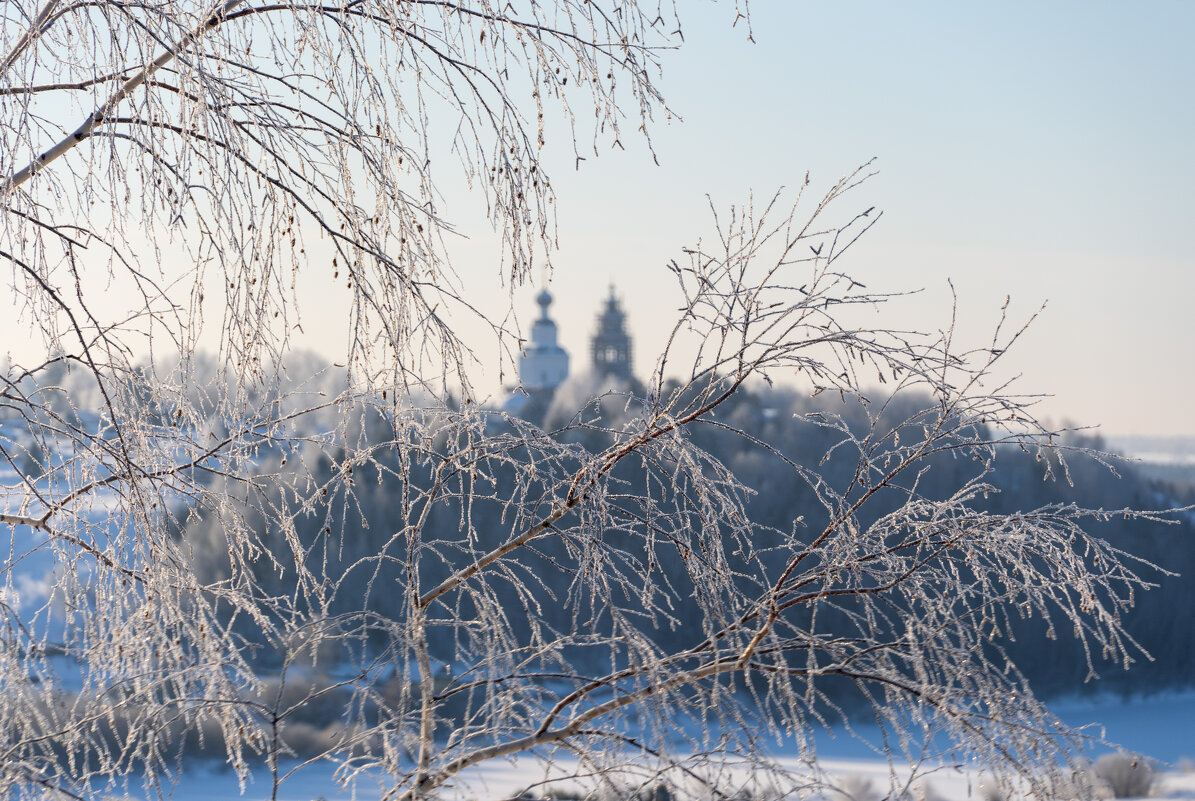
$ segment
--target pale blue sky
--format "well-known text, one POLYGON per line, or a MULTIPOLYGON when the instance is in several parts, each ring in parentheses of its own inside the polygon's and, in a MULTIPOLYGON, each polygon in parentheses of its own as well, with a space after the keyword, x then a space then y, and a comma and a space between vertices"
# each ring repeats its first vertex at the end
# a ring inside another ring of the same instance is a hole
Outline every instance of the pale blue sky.
MULTIPOLYGON (((949 321, 948 278, 958 290, 962 334, 972 345, 986 342, 1007 294, 1019 319, 1050 303, 1008 363, 1022 373, 1021 391, 1053 393, 1040 410, 1054 419, 1102 426, 1106 433, 1194 434, 1195 327, 1190 310, 1195 289, 1195 1, 1000 3, 757 0, 753 5, 754 45, 741 26, 732 30, 733 3, 684 0, 686 46, 666 56, 662 87, 671 108, 684 119, 654 128, 659 167, 629 131, 621 138, 628 150, 607 152, 575 169, 570 145, 552 128, 546 158, 557 190, 560 246, 552 288, 563 343, 582 369, 598 305, 610 282, 616 283, 630 317, 640 374, 650 369, 675 307, 671 276, 663 266, 686 244, 711 231, 707 194, 721 207, 798 185, 808 169, 819 191, 873 156, 881 173, 855 195, 859 209, 876 204, 886 215, 842 266, 876 291, 926 290, 884 309, 875 325, 936 330, 949 321)), ((506 310, 492 238, 477 221, 476 209, 446 180, 443 214, 469 237, 453 246, 463 284, 481 307, 501 316, 506 310)), ((315 264, 301 345, 343 354, 343 317, 328 298, 326 274, 315 264)), ((533 286, 516 292, 515 305, 526 325, 536 313, 533 286)), ((16 353, 25 335, 0 319, 0 332, 16 353)), ((497 398, 501 392, 496 368, 476 383, 497 398)), ((483 360, 494 353, 475 329, 474 341, 483 360)))
MULTIPOLYGON (((875 155, 880 172, 857 198, 882 208, 886 215, 845 267, 879 290, 926 288, 926 293, 884 311, 896 325, 939 328, 949 315, 948 277, 958 289, 964 331, 978 345, 994 323, 1005 294, 1023 318, 1047 300, 1049 306, 1009 362, 1023 374, 1021 390, 1054 394, 1040 409, 1054 419, 1102 426, 1105 433, 1195 433, 1192 408, 1195 325, 1191 311, 1195 286, 1195 2, 1108 3, 778 2, 753 4, 754 46, 728 24, 733 11, 726 4, 687 3, 686 46, 666 61, 664 95, 685 121, 657 128, 654 140, 662 165, 655 168, 641 146, 586 162, 577 173, 565 157, 555 165, 561 226, 554 284, 564 344, 582 364, 597 304, 611 280, 625 298, 642 368, 665 330, 658 309, 672 287, 663 265, 686 242, 709 230, 706 193, 722 206, 798 184, 807 168, 820 188, 875 155)), ((517 296, 526 320, 535 312, 530 289, 517 296)))

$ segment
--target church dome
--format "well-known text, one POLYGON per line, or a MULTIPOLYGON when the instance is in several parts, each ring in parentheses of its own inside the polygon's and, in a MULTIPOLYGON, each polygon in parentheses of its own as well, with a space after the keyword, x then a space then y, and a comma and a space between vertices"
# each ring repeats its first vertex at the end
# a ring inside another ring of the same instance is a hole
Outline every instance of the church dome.
POLYGON ((557 325, 549 316, 549 307, 553 300, 552 295, 545 289, 536 296, 536 301, 541 310, 539 318, 532 324, 530 340, 519 362, 519 376, 522 387, 527 390, 539 390, 554 389, 568 377, 568 354, 557 344, 557 325))

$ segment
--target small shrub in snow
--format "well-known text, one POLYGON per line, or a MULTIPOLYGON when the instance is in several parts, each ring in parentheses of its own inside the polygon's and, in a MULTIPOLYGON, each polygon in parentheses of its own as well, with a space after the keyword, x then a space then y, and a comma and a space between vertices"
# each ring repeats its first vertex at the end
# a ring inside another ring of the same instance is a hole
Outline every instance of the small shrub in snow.
POLYGON ((677 795, 673 789, 667 784, 663 782, 656 782, 637 792, 634 797, 634 801, 677 801, 677 795))
POLYGON ((586 797, 586 793, 575 787, 559 787, 549 789, 543 793, 542 798, 546 801, 580 801, 586 797))
POLYGON ((849 775, 842 778, 836 789, 836 795, 832 801, 879 801, 881 794, 876 789, 871 779, 856 775, 849 775))
POLYGON ((1100 757, 1095 763, 1093 769, 1095 776, 1104 783, 1116 798, 1137 798, 1150 795, 1155 780, 1153 766, 1143 758, 1126 754, 1107 754, 1100 757))

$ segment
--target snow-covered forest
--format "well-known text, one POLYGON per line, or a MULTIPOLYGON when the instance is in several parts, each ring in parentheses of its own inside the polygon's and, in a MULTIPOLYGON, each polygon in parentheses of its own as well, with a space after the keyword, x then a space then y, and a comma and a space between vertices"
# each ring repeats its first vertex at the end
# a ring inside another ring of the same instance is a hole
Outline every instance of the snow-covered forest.
MULTIPOLYGON (((1066 592, 993 610, 964 660, 1009 676, 1003 693, 1036 691, 1044 697, 1137 696, 1189 689, 1193 636, 1186 625, 1195 597, 1171 570, 1195 563, 1190 514, 1147 516, 1128 510, 1173 508, 1182 490, 1138 475, 1132 463, 1100 456, 1100 441, 1067 433, 1053 450, 1027 449, 1019 438, 989 447, 979 462, 953 443, 996 441, 981 423, 952 420, 952 440, 927 439, 928 424, 942 425, 941 410, 925 394, 825 396, 758 382, 727 397, 703 423, 687 428, 688 446, 705 461, 700 479, 682 460, 624 463, 602 477, 603 515, 544 537, 425 624, 426 675, 434 677, 434 716, 424 736, 444 750, 481 719, 481 737, 493 737, 491 715, 517 715, 498 726, 518 730, 520 716, 580 690, 578 676, 635 675, 635 660, 672 660, 692 650, 695 622, 711 620, 703 582, 723 581, 718 598, 757 597, 777 555, 836 525, 834 518, 877 446, 920 452, 928 440, 943 445, 920 457, 916 471, 855 512, 833 569, 853 575, 841 600, 823 584, 811 596, 820 600, 783 618, 789 636, 803 631, 848 665, 908 630, 922 591, 872 607, 858 593, 895 569, 870 567, 878 552, 849 540, 892 542, 891 516, 910 516, 910 497, 925 506, 928 523, 950 509, 960 532, 988 529, 982 537, 1015 536, 1022 521, 1084 520, 1085 560, 1125 559, 1157 586, 1116 610, 1117 637, 1099 645, 1100 629, 1064 627, 1066 592), (706 513, 652 483, 678 486, 676 473, 692 483, 682 494, 716 493, 718 511, 748 521, 750 536, 719 552, 699 535, 706 513)), ((310 400, 349 398, 350 374, 310 356, 293 359, 280 386, 254 401, 286 424, 256 446, 233 482, 213 460, 193 462, 189 491, 165 496, 164 530, 195 582, 219 599, 206 612, 211 630, 235 642, 240 674, 221 698, 244 713, 238 725, 270 726, 279 761, 328 757, 369 768, 388 730, 419 707, 422 675, 403 624, 412 606, 408 532, 416 526, 431 558, 417 563, 419 585, 446 587, 521 535, 529 493, 552 487, 553 460, 574 476, 621 441, 644 415, 644 388, 613 384, 570 413, 562 406, 590 392, 562 391, 541 419, 521 420, 489 409, 466 413, 458 400, 314 404, 310 400), (440 488, 441 502, 429 504, 450 455, 462 446, 481 450, 466 484, 440 488), (222 499, 215 507, 193 501, 204 496, 222 499), (405 429, 420 439, 395 439, 405 429)), ((82 712, 115 676, 88 661, 87 621, 104 607, 84 576, 74 597, 63 592, 61 553, 51 538, 14 529, 5 577, 10 608, 40 652, 29 651, 37 688, 82 712)), ((614 731, 631 744, 649 736, 685 754, 702 748, 710 732, 695 724, 715 704, 736 709, 733 718, 778 720, 797 712, 808 735, 836 722, 892 735, 903 729, 883 711, 893 698, 831 669, 812 680, 797 710, 785 710, 778 686, 766 680, 679 687, 656 717, 643 710, 620 720, 614 731)), ((153 751, 114 741, 148 711, 132 697, 92 723, 82 747, 120 750, 194 771, 225 761, 230 746, 219 716, 173 714, 155 724, 153 751)), ((0 424, 13 465, 2 473, 12 502, 22 481, 49 495, 55 482, 83 468, 71 446, 8 411, 0 424)), ((59 361, 36 386, 29 378, 18 388, 64 426, 108 438, 101 406, 85 408, 101 396, 93 376, 59 361)), ((173 428, 181 407, 204 413, 186 440, 227 439, 231 425, 211 399, 225 378, 211 360, 196 374, 195 396, 145 404, 147 422, 173 428)), ((80 519, 91 542, 112 537, 110 510, 120 499, 101 489, 80 519)), ((167 678, 158 660, 175 630, 149 620, 137 630, 155 644, 147 666, 167 678)), ((932 609, 933 626, 976 609, 965 599, 932 609)), ((956 593, 985 580, 980 566, 957 579, 956 593)), ((972 550, 950 567, 961 571, 983 552, 972 550)), ((1020 540, 1034 562, 1045 557, 1032 540, 1020 540)), ((584 375, 573 382, 592 391, 599 383, 584 375)), ((934 633, 916 627, 917 639, 933 644, 934 633)), ((669 397, 696 390, 667 384, 669 397)), ((250 739, 244 764, 257 764, 250 739)), ((597 687, 593 704, 612 698, 597 687)))
MULTIPOLYGON (((1093 532, 1120 550, 1161 568, 1147 574, 1156 585, 1123 612, 1127 632, 1140 647, 1131 667, 1100 659, 1090 667, 1079 641, 1068 632, 1048 637, 1044 620, 1011 618, 1004 646, 1037 691, 1045 697, 1089 694, 1135 696, 1190 689, 1195 678, 1185 666, 1195 663, 1195 634, 1185 622, 1195 616, 1195 591, 1180 577, 1195 561, 1191 513, 1150 520, 1115 514, 1116 509, 1175 509, 1188 503, 1193 487, 1153 478, 1156 466, 1111 456, 1101 438, 1077 432, 1066 435, 1065 446, 1106 454, 1108 463, 1085 457, 1068 463, 1069 480, 1020 447, 1001 448, 986 481, 991 490, 975 507, 991 514, 1073 505, 1109 510, 1090 524, 1093 532)), ((338 438, 345 436, 342 411, 333 408, 298 419, 295 450, 261 447, 249 473, 320 490, 307 504, 261 491, 222 513, 247 516, 264 553, 252 560, 253 577, 273 594, 286 594, 297 587, 294 544, 331 574, 356 569, 364 580, 315 609, 314 599, 304 599, 304 614, 352 614, 368 608, 384 618, 400 614, 405 600, 391 589, 402 580, 400 567, 374 564, 396 532, 407 525, 392 502, 394 465, 386 461, 395 422, 374 408, 355 409, 349 439, 379 454, 354 469, 352 481, 337 482, 338 438)), ((761 383, 728 399, 711 425, 694 428, 692 441, 725 467, 748 489, 745 511, 763 531, 797 525, 807 531, 825 526, 827 514, 813 489, 781 468, 785 461, 819 465, 819 474, 831 485, 848 484, 857 465, 856 441, 875 425, 867 411, 885 397, 840 401, 761 383), (775 454, 745 449, 737 431, 771 445, 775 454)), ((583 375, 573 382, 583 387, 530 419, 510 418, 495 410, 481 412, 491 433, 513 435, 532 425, 564 443, 597 453, 612 444, 612 433, 634 417, 639 403, 633 388, 583 375)), ((233 573, 222 514, 196 510, 179 497, 172 524, 205 582, 226 581, 233 573)), ((6 445, 28 478, 63 468, 66 449, 33 437, 33 429, 12 414, 0 419, 6 445)), ((43 376, 47 393, 58 394, 58 412, 79 425, 99 425, 100 408, 73 408, 71 399, 97 399, 92 376, 62 365, 43 376)), ((499 465, 482 479, 489 503, 477 502, 477 534, 499 540, 510 525, 503 516, 519 470, 499 465)), ((527 638, 527 621, 539 619, 561 631, 572 627, 574 610, 548 603, 528 618, 527 600, 509 587, 495 598, 501 613, 527 638)), ((967 480, 971 467, 952 454, 939 454, 919 478, 921 489, 929 498, 946 498, 967 480)), ((334 398, 349 386, 347 373, 307 355, 295 358, 289 372, 303 376, 304 392, 334 398)), ((576 576, 559 556, 543 550, 525 565, 550 597, 567 598, 576 576)), ((38 576, 44 562, 14 571, 21 610, 36 610, 50 599, 52 584, 38 576)), ((460 530, 459 510, 447 505, 431 513, 426 524, 429 538, 450 542, 460 530)), ((882 422, 906 439, 919 433, 892 424, 915 416, 928 399, 914 395, 886 408, 882 422)), ((682 646, 686 631, 663 620, 649 635, 663 649, 682 646)), ((630 470, 616 476, 631 495, 647 493, 645 472, 630 470)), ((661 572, 675 577, 683 573, 674 551, 657 555, 661 572)), ((403 478, 424 493, 431 479, 425 471, 412 471, 403 478)), ((434 647, 450 655, 455 632, 445 627, 434 647)), ((323 657, 328 670, 357 652, 332 650, 323 657)), ((856 713, 864 699, 847 693, 833 700, 856 713)), ((827 615, 823 624, 848 634, 852 624, 827 615)), ((876 507, 859 518, 867 526, 890 509, 876 507)), ((417 416, 426 413, 427 399, 397 412, 417 416)), ((263 644, 261 666, 268 671, 276 656, 263 644)), ((225 436, 228 426, 212 417, 206 426, 225 436)), ((676 607, 677 620, 689 619, 697 610, 676 607)), ((693 600, 691 586, 678 594, 682 603, 693 600)), ((37 394, 32 384, 21 388, 26 395, 37 394)), ((461 564, 440 565, 448 573, 461 564)), ((371 653, 367 636, 361 654, 371 653)), ((203 377, 213 387, 218 375, 203 377)), ((630 548, 636 559, 650 558, 630 548)))

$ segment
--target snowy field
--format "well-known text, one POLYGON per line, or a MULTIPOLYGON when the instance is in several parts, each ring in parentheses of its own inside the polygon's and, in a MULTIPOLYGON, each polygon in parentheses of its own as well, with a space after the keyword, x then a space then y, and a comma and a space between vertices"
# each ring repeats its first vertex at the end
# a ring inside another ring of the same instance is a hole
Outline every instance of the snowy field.
MULTIPOLYGON (((1053 708, 1070 724, 1088 726, 1088 734, 1114 742, 1159 764, 1152 798, 1195 799, 1195 692, 1126 702, 1120 699, 1088 700, 1057 703, 1053 708)), ((859 796, 853 801, 879 801, 889 787, 889 764, 865 744, 845 736, 819 739, 820 766, 859 796)), ((913 801, 992 801, 996 798, 985 784, 985 775, 979 765, 965 770, 949 766, 923 766, 917 776, 897 769, 913 801)), ((497 763, 469 773, 444 795, 464 801, 499 801, 510 798, 544 777, 544 766, 530 761, 519 763, 497 763)), ((368 779, 347 788, 339 785, 330 766, 318 764, 300 768, 281 786, 277 801, 378 801, 387 789, 368 779)), ((178 801, 243 798, 252 801, 271 799, 272 787, 267 775, 258 773, 242 792, 232 772, 215 767, 186 773, 171 796, 178 801)), ((856 730, 863 738, 871 734, 865 726, 856 730)), ((124 799, 130 796, 113 793, 108 799, 124 799)), ((787 762, 782 752, 777 754, 780 763, 787 762)), ((851 801, 840 794, 834 801, 851 801)), ((1110 748, 1092 750, 1093 756, 1110 748)))

